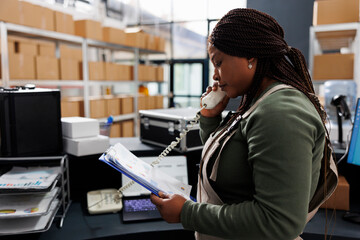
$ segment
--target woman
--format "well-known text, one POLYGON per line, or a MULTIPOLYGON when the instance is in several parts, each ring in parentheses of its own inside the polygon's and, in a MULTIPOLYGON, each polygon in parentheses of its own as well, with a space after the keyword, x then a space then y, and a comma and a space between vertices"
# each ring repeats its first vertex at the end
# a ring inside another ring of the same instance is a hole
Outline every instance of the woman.
POLYGON ((315 95, 312 83, 303 56, 300 51, 286 44, 283 30, 275 20, 267 14, 251 9, 234 9, 227 13, 218 23, 209 37, 208 53, 215 68, 213 78, 216 82, 207 92, 219 89, 225 91, 227 96, 213 109, 201 109, 200 128, 200 135, 205 144, 200 168, 197 198, 198 202, 187 201, 179 195, 166 195, 160 192, 160 198, 154 195, 151 196, 152 201, 158 208, 165 220, 169 222, 181 222, 185 229, 196 231, 197 239, 295 239, 300 235, 306 224, 310 201, 313 197, 319 181, 326 136, 326 131, 324 126, 325 114, 315 95), (242 95, 242 100, 238 109, 222 121, 221 114, 229 99, 242 95))

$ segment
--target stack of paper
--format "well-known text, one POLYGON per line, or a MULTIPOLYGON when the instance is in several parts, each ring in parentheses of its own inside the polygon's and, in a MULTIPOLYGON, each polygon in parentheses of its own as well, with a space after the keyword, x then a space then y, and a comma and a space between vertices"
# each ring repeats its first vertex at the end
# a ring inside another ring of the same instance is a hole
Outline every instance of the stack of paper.
POLYGON ((2 194, 0 200, 0 219, 7 219, 19 217, 29 217, 40 216, 45 214, 49 212, 51 202, 55 199, 59 192, 60 188, 56 187, 51 191, 46 193, 8 194, 2 194))
POLYGON ((6 190, 24 190, 28 191, 35 190, 43 190, 48 189, 54 186, 61 172, 61 167, 13 167, 11 170, 0 176, 0 192, 6 192, 6 190))

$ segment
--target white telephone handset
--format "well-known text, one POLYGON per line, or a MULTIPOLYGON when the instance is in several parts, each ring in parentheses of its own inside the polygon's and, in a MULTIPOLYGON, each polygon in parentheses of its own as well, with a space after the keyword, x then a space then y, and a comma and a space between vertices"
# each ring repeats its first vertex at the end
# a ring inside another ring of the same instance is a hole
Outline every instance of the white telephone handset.
POLYGON ((208 94, 202 99, 202 105, 205 106, 205 109, 212 109, 223 99, 226 94, 225 92, 219 89, 216 91, 212 91, 208 94))

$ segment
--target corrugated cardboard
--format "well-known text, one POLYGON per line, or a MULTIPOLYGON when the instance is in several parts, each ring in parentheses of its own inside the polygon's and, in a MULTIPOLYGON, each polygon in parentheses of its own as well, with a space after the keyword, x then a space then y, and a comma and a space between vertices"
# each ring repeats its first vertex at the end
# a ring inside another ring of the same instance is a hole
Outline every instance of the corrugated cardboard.
POLYGON ((86 38, 102 41, 102 27, 100 22, 91 20, 77 20, 79 21, 75 21, 75 35, 77 35, 86 38))
POLYGON ((156 99, 155 106, 156 109, 160 109, 164 108, 163 103, 164 97, 161 95, 156 95, 155 98, 156 99))
POLYGON ((32 56, 36 56, 38 53, 37 45, 36 41, 32 40, 28 38, 19 37, 15 36, 8 36, 8 41, 11 42, 12 42, 14 49, 14 53, 18 53, 32 56))
POLYGON ((43 56, 56 57, 56 46, 54 42, 52 42, 38 41, 37 44, 38 54, 39 56, 43 56))
POLYGON ((0 3, 0 20, 3 21, 18 24, 20 24, 20 4, 18 0, 1 0, 0 3))
POLYGON ((140 30, 136 29, 129 29, 125 30, 125 45, 135 47, 141 48, 145 49, 147 46, 147 35, 140 30))
POLYGON ((349 198, 350 187, 347 181, 344 176, 339 176, 339 182, 337 187, 335 191, 331 197, 324 203, 319 207, 324 208, 343 210, 349 210, 350 207, 349 198))
POLYGON ((9 57, 9 64, 10 78, 13 79, 35 79, 35 60, 34 56, 20 54, 14 53, 16 54, 10 54, 9 57))
POLYGON ((103 118, 107 117, 106 113, 106 109, 105 100, 101 98, 92 98, 90 101, 90 117, 93 118, 103 118))
MULTIPOLYGON (((14 54, 15 52, 15 43, 11 41, 8 40, 7 45, 8 43, 8 54, 14 54)), ((0 54, 1 52, 1 46, 0 48, 0 54)), ((0 42, 0 47, 1 45, 1 40, 0 42)))
POLYGON ((40 7, 40 24, 39 28, 46 30, 53 31, 55 31, 55 22, 54 11, 48 8, 42 7, 40 7))
POLYGON ((75 26, 74 21, 72 15, 57 11, 54 12, 55 24, 55 31, 63 33, 75 35, 75 26))
POLYGON ((41 7, 24 1, 19 1, 20 10, 19 23, 19 24, 27 26, 36 28, 40 28, 41 16, 40 18, 41 11, 41 7))
POLYGON ((121 114, 121 106, 120 99, 112 96, 106 96, 105 98, 104 96, 106 108, 106 115, 108 116, 113 115, 111 116, 116 116, 121 114))
POLYGON ((71 117, 80 116, 78 117, 84 116, 84 103, 82 98, 80 97, 72 97, 70 98, 62 99, 61 102, 61 117, 71 117))
POLYGON ((66 118, 61 118, 62 126, 62 131, 63 137, 73 138, 94 137, 98 136, 100 131, 99 126, 99 121, 96 119, 80 117, 64 117, 66 118))
POLYGON ((155 72, 156 70, 156 75, 155 77, 156 81, 161 82, 165 81, 164 80, 164 68, 160 66, 159 66, 154 69, 156 69, 155 72))
POLYGON ((121 129, 122 137, 134 137, 134 121, 132 120, 129 120, 121 122, 121 129))
POLYGON ((154 96, 148 96, 148 109, 155 109, 156 107, 156 97, 154 96))
POLYGON ((77 60, 82 61, 82 49, 78 47, 74 47, 63 44, 60 44, 59 49, 60 53, 60 57, 62 58, 73 59, 77 60))
POLYGON ((113 138, 117 138, 121 137, 122 133, 121 135, 121 123, 113 123, 111 126, 110 133, 110 137, 113 138))
POLYGON ((84 156, 89 155, 100 154, 107 150, 110 145, 109 138, 110 137, 99 135, 95 137, 83 138, 79 138, 73 139, 67 138, 63 138, 63 141, 64 151, 75 156, 84 156))
POLYGON ((105 62, 104 65, 105 76, 105 80, 110 81, 118 80, 117 79, 117 68, 116 64, 109 62, 105 62))
POLYGON ((314 2, 313 15, 313 26, 324 24, 333 24, 351 22, 359 22, 359 0, 322 0, 314 2))
POLYGON ((316 80, 342 79, 353 79, 354 67, 354 54, 340 54, 337 53, 333 54, 328 54, 318 55, 314 56, 314 60, 313 79, 316 80))
POLYGON ((116 44, 124 45, 125 43, 125 33, 123 30, 110 27, 103 27, 103 41, 104 41, 116 44))
POLYGON ((92 80, 101 81, 105 80, 105 75, 104 62, 88 62, 89 70, 89 80, 92 80))
POLYGON ((128 65, 116 64, 115 63, 116 73, 116 80, 123 80, 127 81, 135 79, 133 77, 133 66, 128 65))
POLYGON ((141 95, 139 95, 138 98, 138 110, 145 110, 149 109, 149 96, 141 95))
POLYGON ((55 80, 59 79, 59 61, 57 58, 44 56, 36 56, 35 59, 36 73, 36 77, 37 79, 50 80, 55 80))
POLYGON ((134 98, 131 96, 120 96, 121 108, 121 114, 129 114, 134 112, 134 98))
POLYGON ((59 62, 60 68, 60 79, 63 80, 81 80, 80 72, 81 64, 79 60, 70 59, 64 58, 60 58, 59 62))

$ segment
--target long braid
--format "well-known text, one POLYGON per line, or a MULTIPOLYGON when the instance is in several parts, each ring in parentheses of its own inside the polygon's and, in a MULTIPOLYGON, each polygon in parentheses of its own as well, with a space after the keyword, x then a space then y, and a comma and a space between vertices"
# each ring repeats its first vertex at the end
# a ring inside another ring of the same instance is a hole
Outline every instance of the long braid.
POLYGON ((250 107, 251 103, 258 92, 261 82, 265 76, 286 84, 290 85, 304 93, 312 102, 325 125, 326 114, 315 94, 311 78, 306 66, 306 62, 304 57, 298 49, 288 46, 284 38, 284 31, 274 18, 266 14, 253 9, 234 9, 229 12, 218 22, 209 38, 209 42, 221 51, 229 55, 240 57, 250 58, 254 57, 258 59, 257 66, 253 81, 247 94, 243 97, 239 107, 240 112, 243 113, 250 107))

